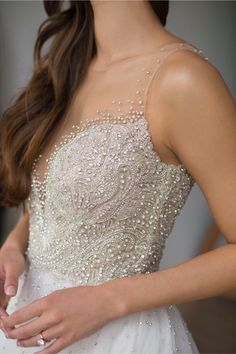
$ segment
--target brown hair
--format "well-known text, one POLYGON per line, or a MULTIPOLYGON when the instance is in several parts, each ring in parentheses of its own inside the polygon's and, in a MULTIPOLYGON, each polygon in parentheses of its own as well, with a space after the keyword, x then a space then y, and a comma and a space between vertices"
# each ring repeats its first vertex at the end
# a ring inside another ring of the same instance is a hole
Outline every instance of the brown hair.
MULTIPOLYGON (((33 55, 34 63, 32 76, 26 86, 21 88, 14 102, 7 107, 0 122, 0 204, 8 207, 19 206, 21 202, 25 213, 25 200, 29 194, 32 169, 34 161, 46 145, 58 123, 62 118, 69 106, 75 91, 84 78, 91 59, 96 53, 96 47, 94 38, 93 11, 90 1, 69 1, 69 8, 63 8, 64 1, 44 1, 43 4, 48 17, 39 27, 33 55), (53 39, 46 54, 42 54, 42 47, 48 39, 53 39)), ((148 1, 164 27, 169 7, 169 1, 148 1)))

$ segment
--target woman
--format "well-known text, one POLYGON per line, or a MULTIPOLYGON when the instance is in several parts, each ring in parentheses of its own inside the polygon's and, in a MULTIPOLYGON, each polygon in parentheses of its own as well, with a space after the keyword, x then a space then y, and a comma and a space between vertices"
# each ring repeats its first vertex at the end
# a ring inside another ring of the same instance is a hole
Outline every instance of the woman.
POLYGON ((48 18, 40 28, 35 47, 35 65, 32 77, 15 102, 4 113, 1 123, 1 179, 2 183, 1 200, 3 205, 16 206, 23 204, 24 212, 2 247, 0 253, 2 287, 1 300, 1 353, 31 353, 142 354, 198 353, 197 347, 175 304, 218 295, 236 287, 235 271, 236 263, 235 207, 236 199, 236 110, 233 98, 216 68, 208 62, 200 50, 164 28, 168 11, 168 2, 141 2, 71 1, 66 9, 61 1, 44 2, 48 18), (228 243, 220 248, 168 269, 158 270, 167 237, 195 181, 205 194, 214 216, 228 243), (52 41, 45 54, 41 54, 42 46, 49 37, 52 41), (4 310, 8 295, 11 299, 4 310))

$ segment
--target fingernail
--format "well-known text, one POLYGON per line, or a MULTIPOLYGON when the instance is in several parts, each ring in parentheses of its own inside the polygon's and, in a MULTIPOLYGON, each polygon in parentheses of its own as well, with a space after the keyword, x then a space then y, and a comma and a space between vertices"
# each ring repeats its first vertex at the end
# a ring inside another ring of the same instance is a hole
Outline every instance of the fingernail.
POLYGON ((15 286, 8 286, 6 290, 6 294, 10 296, 15 295, 15 286))
POLYGON ((18 339, 16 343, 18 345, 16 346, 21 346, 21 343, 18 339))

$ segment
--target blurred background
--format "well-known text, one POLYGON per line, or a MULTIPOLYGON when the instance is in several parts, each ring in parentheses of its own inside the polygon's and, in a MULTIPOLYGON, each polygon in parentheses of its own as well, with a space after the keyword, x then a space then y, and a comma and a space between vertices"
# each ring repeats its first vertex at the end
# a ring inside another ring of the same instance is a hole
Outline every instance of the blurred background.
MULTIPOLYGON (((234 97, 236 96, 236 1, 170 1, 170 8, 166 28, 177 35, 182 37, 202 50, 212 64, 217 67, 234 97)), ((19 89, 30 78, 33 59, 32 55, 38 27, 45 18, 42 1, 0 1, 0 109, 0 116, 8 103, 13 100, 19 89)), ((226 241, 217 229, 206 201, 199 187, 195 184, 167 242, 163 259, 161 263, 161 268, 170 267, 189 259, 200 253, 219 246, 226 241)), ((179 305, 180 309, 199 348, 202 353, 236 353, 236 292, 221 296, 179 305)), ((0 208, 0 241, 1 243, 14 226, 22 212, 20 208, 0 208)))

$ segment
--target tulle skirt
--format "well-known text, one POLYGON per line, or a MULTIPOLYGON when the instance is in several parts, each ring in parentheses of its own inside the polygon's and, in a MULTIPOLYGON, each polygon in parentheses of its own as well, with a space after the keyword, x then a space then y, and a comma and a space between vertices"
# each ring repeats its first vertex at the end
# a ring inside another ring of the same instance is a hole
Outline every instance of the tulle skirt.
MULTIPOLYGON (((178 308, 173 305, 138 312, 109 322, 93 333, 88 336, 81 339, 60 352, 64 354, 159 354, 200 353, 187 326, 178 308)), ((7 309, 9 314, 39 298, 48 294, 58 289, 74 286, 73 284, 61 280, 55 279, 53 275, 42 271, 36 267, 30 267, 28 266, 20 278, 19 288, 16 296, 10 299, 7 309)), ((42 350, 42 347, 18 347, 15 340, 11 339, 7 339, 2 331, 0 331, 0 353, 13 354, 32 354, 42 350)))

